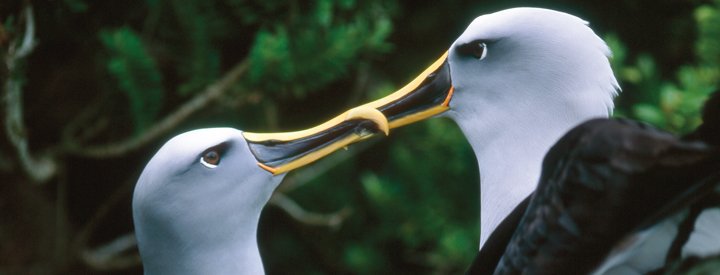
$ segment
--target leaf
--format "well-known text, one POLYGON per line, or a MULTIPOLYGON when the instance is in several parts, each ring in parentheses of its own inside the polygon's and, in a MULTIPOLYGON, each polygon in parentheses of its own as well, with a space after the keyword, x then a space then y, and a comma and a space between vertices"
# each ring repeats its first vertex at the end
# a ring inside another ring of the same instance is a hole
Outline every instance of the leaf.
POLYGON ((81 13, 87 11, 88 7, 88 6, 84 1, 80 0, 63 0, 64 3, 70 10, 71 11, 75 13, 81 13))
POLYGON ((176 60, 179 64, 178 73, 183 81, 178 90, 181 95, 189 95, 200 91, 220 76, 220 55, 218 50, 213 44, 214 38, 221 35, 226 24, 221 18, 211 1, 171 1, 171 7, 179 30, 183 35, 176 37, 177 43, 176 48, 180 55, 176 56, 176 60))
POLYGON ((249 73, 249 84, 261 90, 273 93, 274 95, 301 98, 323 86, 346 76, 349 69, 357 67, 357 63, 367 54, 386 51, 390 49, 387 39, 392 30, 392 23, 384 9, 373 7, 378 4, 373 1, 361 3, 349 2, 338 3, 332 0, 315 0, 309 10, 295 7, 291 2, 282 7, 272 6, 275 13, 290 14, 286 20, 268 20, 257 34, 253 43, 250 55, 252 67, 249 73), (350 13, 342 11, 348 7, 358 4, 357 11, 350 13))
POLYGON ((610 59, 611 67, 616 71, 626 62, 627 54, 627 48, 620 40, 616 33, 608 33, 604 38, 605 41, 612 53, 612 57, 610 59))
POLYGON ((665 119, 662 113, 658 107, 647 104, 641 104, 634 105, 633 109, 634 115, 641 120, 662 128, 665 127, 666 123, 665 119))
POLYGON ((155 62, 146 49, 142 41, 136 33, 129 28, 125 27, 109 31, 100 31, 100 38, 109 56, 107 62, 107 69, 116 81, 119 88, 127 97, 129 101, 130 109, 134 124, 134 133, 139 134, 150 126, 161 110, 163 99, 162 77, 155 62))

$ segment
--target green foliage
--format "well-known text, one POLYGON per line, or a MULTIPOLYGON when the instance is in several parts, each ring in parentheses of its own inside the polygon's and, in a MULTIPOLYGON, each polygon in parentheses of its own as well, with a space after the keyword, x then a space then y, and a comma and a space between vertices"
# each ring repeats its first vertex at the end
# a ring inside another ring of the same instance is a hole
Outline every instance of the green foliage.
POLYGON ((447 120, 433 119, 423 125, 412 126, 402 132, 395 138, 402 141, 395 142, 391 148, 386 170, 364 173, 361 181, 368 199, 379 221, 379 228, 385 228, 374 233, 374 239, 364 241, 365 245, 373 240, 376 248, 389 240, 397 240, 410 251, 414 251, 415 255, 407 255, 404 261, 413 262, 413 258, 423 259, 425 266, 441 273, 460 273, 472 259, 478 240, 478 181, 476 163, 472 151, 458 128, 447 120))
POLYGON ((699 7, 695 12, 695 19, 698 25, 699 35, 696 45, 696 52, 702 63, 709 64, 713 64, 717 67, 720 62, 720 28, 717 26, 720 26, 720 1, 715 0, 714 5, 710 4, 699 7))
MULTIPOLYGON (((267 13, 274 12, 287 15, 286 19, 265 21, 255 39, 250 54, 252 67, 248 75, 250 84, 270 93, 290 94, 300 97, 327 84, 345 74, 348 68, 364 54, 382 52, 389 49, 389 45, 385 41, 391 30, 390 14, 383 9, 380 1, 365 1, 362 5, 351 1, 315 0, 307 7, 299 7, 293 2, 286 2, 282 4, 272 1, 260 5, 267 13)), ((252 22, 259 19, 249 15, 247 21, 252 22)), ((249 11, 239 10, 245 14, 249 11)))
POLYGON ((213 42, 219 37, 228 26, 221 18, 219 12, 212 1, 173 1, 159 0, 165 2, 159 6, 169 8, 169 14, 174 20, 168 21, 169 27, 177 27, 181 36, 173 36, 169 39, 175 42, 173 49, 175 53, 174 60, 178 65, 178 73, 183 82, 177 91, 182 95, 187 95, 201 91, 207 85, 218 78, 220 70, 220 57, 219 50, 213 42))
POLYGON ((3 39, 7 39, 8 35, 15 32, 15 16, 11 15, 9 16, 3 20, 2 25, 3 30, 2 31, 3 39))
MULTIPOLYGON (((101 35, 106 51, 110 52, 109 71, 117 80, 120 89, 128 95, 136 133, 146 129, 158 114, 163 100, 162 88, 172 91, 165 98, 186 97, 202 90, 220 77, 222 60, 227 60, 226 66, 235 64, 244 54, 252 65, 243 82, 241 91, 262 91, 264 95, 280 98, 300 98, 344 76, 362 60, 389 49, 386 40, 392 29, 391 21, 392 3, 377 1, 356 2, 349 0, 318 0, 306 3, 279 1, 260 1, 253 3, 241 0, 209 1, 189 1, 147 0, 147 18, 143 23, 142 38, 128 28, 104 30, 101 35), (229 51, 219 45, 231 45, 247 48, 230 51, 231 59, 221 57, 229 51)), ((73 3, 85 3, 78 0, 67 0, 73 3)))
POLYGON ((143 42, 137 34, 129 28, 125 27, 110 31, 104 31, 100 33, 100 38, 109 56, 107 67, 108 72, 115 78, 121 91, 128 97, 135 128, 135 133, 138 134, 147 129, 158 115, 162 105, 163 100, 162 77, 158 68, 154 61, 147 51, 143 42))
POLYGON ((70 11, 74 12, 79 13, 87 11, 88 7, 88 5, 82 0, 63 0, 64 4, 68 7, 70 11))
POLYGON ((376 247, 367 243, 363 243, 353 242, 348 245, 343 254, 343 262, 350 268, 357 271, 360 274, 369 274, 382 272, 382 271, 387 269, 387 264, 382 254, 377 252, 376 247))
POLYGON ((695 54, 699 60, 695 64, 683 66, 677 70, 674 81, 663 80, 652 57, 645 55, 639 55, 633 65, 625 65, 626 49, 615 35, 610 35, 605 38, 615 54, 612 64, 619 79, 625 85, 625 93, 633 93, 637 101, 629 110, 620 110, 619 114, 629 114, 633 117, 677 133, 686 133, 693 130, 701 123, 700 108, 710 93, 716 89, 720 80, 720 27, 720 1, 716 1, 716 5, 708 5, 699 7, 695 13, 695 18, 698 28, 698 37, 695 54))

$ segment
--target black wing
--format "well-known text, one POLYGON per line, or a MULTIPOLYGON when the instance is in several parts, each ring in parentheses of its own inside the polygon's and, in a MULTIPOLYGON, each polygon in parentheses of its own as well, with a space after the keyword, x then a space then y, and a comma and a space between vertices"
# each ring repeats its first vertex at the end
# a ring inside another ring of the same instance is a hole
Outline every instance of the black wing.
POLYGON ((706 102, 703 108, 702 118, 703 122, 694 132, 683 138, 689 140, 697 140, 705 142, 709 144, 720 145, 720 91, 715 91, 706 102))
MULTIPOLYGON (((503 254, 507 247, 525 212, 534 193, 528 196, 501 224, 492 234, 465 274, 491 274, 496 269, 503 254)), ((703 124, 692 133, 682 139, 690 141, 702 141, 716 146, 720 145, 720 91, 716 91, 705 104, 703 111, 703 124)), ((689 237, 696 218, 704 208, 717 206, 720 194, 707 196, 691 205, 689 214, 682 223, 678 234, 667 256, 669 263, 679 258, 682 247, 689 237)), ((557 153, 566 151, 576 145, 566 142, 562 149, 559 144, 553 151, 555 156, 548 156, 552 161, 546 160, 546 166, 551 162, 560 159, 562 155, 557 153)), ((498 270, 510 270, 504 267, 498 270)))
POLYGON ((514 233, 496 270, 495 274, 583 274, 592 271, 624 237, 650 225, 692 202, 720 181, 720 162, 717 149, 700 142, 683 141, 669 134, 640 123, 624 120, 596 119, 582 124, 569 132, 553 147, 545 158, 540 182, 520 223, 514 233))

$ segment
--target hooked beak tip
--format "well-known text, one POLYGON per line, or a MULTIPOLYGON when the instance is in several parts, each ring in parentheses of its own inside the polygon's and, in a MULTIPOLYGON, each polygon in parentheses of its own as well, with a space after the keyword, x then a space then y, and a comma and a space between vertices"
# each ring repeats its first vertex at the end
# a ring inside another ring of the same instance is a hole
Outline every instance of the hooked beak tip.
POLYGON ((378 130, 382 132, 387 136, 389 135, 389 131, 390 127, 387 117, 380 111, 374 108, 369 107, 365 106, 361 106, 349 110, 345 119, 345 120, 362 119, 372 121, 376 126, 378 130))

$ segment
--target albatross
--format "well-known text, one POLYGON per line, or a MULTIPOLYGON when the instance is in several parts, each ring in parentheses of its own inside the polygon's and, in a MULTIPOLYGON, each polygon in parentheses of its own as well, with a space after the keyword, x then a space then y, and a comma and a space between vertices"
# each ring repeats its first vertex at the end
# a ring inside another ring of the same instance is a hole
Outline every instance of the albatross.
MULTIPOLYGON (((363 105, 381 111, 387 118, 391 129, 436 116, 448 117, 457 123, 470 144, 477 159, 480 175, 480 249, 499 249, 503 252, 506 247, 485 247, 492 233, 515 210, 522 214, 530 196, 536 188, 540 178, 543 158, 552 146, 572 128, 585 121, 596 118, 606 118, 611 115, 614 97, 618 95, 620 88, 609 63, 611 51, 601 38, 596 35, 584 20, 566 13, 540 8, 515 8, 477 17, 441 57, 403 88, 385 97, 363 105)), ((631 271, 641 273, 660 268, 678 230, 679 221, 650 225, 622 257, 616 258, 602 269, 609 273, 631 271)), ((681 247, 683 255, 709 255, 720 250, 720 211, 711 209, 699 216, 689 240, 704 240, 699 242, 689 241, 681 247)), ((511 235, 515 227, 511 226, 501 228, 511 235)))
POLYGON ((378 110, 358 108, 344 113, 336 118, 320 125, 303 131, 280 133, 257 133, 245 132, 231 128, 213 128, 194 130, 179 135, 166 142, 150 160, 141 174, 134 191, 132 205, 136 236, 145 274, 263 274, 264 270, 256 240, 258 222, 262 209, 287 173, 323 157, 338 149, 367 138, 378 132, 388 133, 387 120, 378 110))

